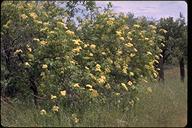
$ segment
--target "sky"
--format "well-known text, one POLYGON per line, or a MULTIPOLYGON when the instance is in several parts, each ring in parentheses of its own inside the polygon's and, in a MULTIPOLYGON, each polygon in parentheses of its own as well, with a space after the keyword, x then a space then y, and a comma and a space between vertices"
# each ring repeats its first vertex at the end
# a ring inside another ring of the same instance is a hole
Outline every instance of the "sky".
POLYGON ((126 13, 130 12, 134 14, 136 17, 139 16, 145 16, 149 18, 157 19, 157 20, 161 18, 162 17, 164 18, 169 17, 173 17, 174 19, 179 18, 180 11, 184 16, 185 18, 186 23, 187 21, 187 10, 188 6, 186 2, 182 1, 96 1, 96 4, 97 6, 106 7, 107 3, 110 2, 112 3, 114 12, 122 12, 126 13))

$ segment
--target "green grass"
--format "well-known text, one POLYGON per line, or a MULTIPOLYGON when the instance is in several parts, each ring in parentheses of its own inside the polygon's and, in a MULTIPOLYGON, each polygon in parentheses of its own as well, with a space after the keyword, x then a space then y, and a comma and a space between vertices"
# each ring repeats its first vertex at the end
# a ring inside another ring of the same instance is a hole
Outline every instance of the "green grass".
POLYGON ((79 116, 80 122, 76 124, 73 124, 71 118, 71 113, 65 110, 61 110, 60 115, 53 114, 49 117, 43 117, 39 114, 39 110, 36 110, 32 105, 14 104, 13 108, 9 105, 1 102, 1 124, 4 126, 29 126, 27 127, 34 126, 32 127, 39 126, 37 127, 46 126, 64 126, 62 127, 80 126, 93 127, 93 126, 97 127, 101 126, 116 127, 124 127, 122 126, 131 127, 135 126, 140 127, 184 127, 187 123, 187 79, 184 83, 180 82, 179 76, 178 71, 179 73, 179 68, 175 68, 166 70, 165 75, 165 81, 164 85, 161 83, 155 82, 143 85, 144 86, 149 86, 153 89, 152 93, 148 93, 145 91, 139 93, 139 102, 135 106, 134 110, 130 112, 122 112, 121 109, 112 108, 107 105, 103 106, 94 106, 88 110, 82 115, 79 116))

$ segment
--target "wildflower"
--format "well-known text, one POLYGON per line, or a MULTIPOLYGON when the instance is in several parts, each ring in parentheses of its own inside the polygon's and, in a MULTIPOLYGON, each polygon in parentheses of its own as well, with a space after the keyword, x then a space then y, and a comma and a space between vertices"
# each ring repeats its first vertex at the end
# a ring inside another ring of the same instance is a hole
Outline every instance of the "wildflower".
POLYGON ((138 101, 141 100, 137 97, 134 98, 138 101))
POLYGON ((45 45, 49 42, 44 41, 40 41, 41 46, 42 45, 45 45))
POLYGON ((91 95, 94 97, 96 97, 100 94, 96 91, 98 90, 92 89, 88 89, 91 91, 91 95))
POLYGON ((27 48, 29 52, 32 52, 32 49, 31 48, 27 48))
POLYGON ((152 93, 152 91, 151 87, 148 87, 147 90, 149 93, 152 93))
POLYGON ((101 68, 100 70, 101 66, 98 64, 96 64, 96 71, 101 71, 101 68))
POLYGON ((128 90, 128 89, 126 85, 124 84, 126 83, 121 83, 121 85, 127 92, 128 90))
POLYGON ((95 44, 91 44, 90 47, 91 49, 95 49, 96 47, 96 45, 95 44))
POLYGON ((110 84, 106 84, 105 86, 108 90, 109 89, 111 88, 110 84))
POLYGON ((79 39, 75 39, 77 40, 73 40, 74 44, 76 45, 80 45, 81 40, 79 39))
POLYGON ((134 24, 133 27, 138 28, 140 28, 140 25, 136 24, 134 24))
POLYGON ((38 17, 36 13, 33 12, 29 14, 33 19, 36 19, 38 17))
POLYGON ((85 65, 85 69, 89 70, 90 69, 86 66, 85 65))
POLYGON ((43 108, 40 112, 40 115, 46 115, 47 113, 43 108))
POLYGON ((165 44, 161 43, 162 46, 165 47, 165 44))
POLYGON ((64 91, 60 91, 61 96, 66 96, 66 90, 62 90, 64 91))
POLYGON ((88 47, 89 45, 88 44, 84 44, 84 48, 88 47))
POLYGON ((78 119, 76 114, 72 114, 73 121, 76 123, 80 122, 79 121, 79 119, 78 119))
POLYGON ((99 83, 101 84, 105 83, 106 79, 106 77, 105 76, 101 76, 98 80, 99 83))
POLYGON ((132 53, 131 52, 130 57, 134 57, 135 55, 136 54, 132 53))
POLYGON ((132 72, 128 73, 131 75, 129 76, 134 76, 134 73, 132 72))
POLYGON ((71 64, 76 64, 75 61, 70 61, 71 64))
POLYGON ((119 36, 121 36, 122 33, 120 31, 116 31, 116 35, 119 36))
POLYGON ((27 20, 28 16, 24 14, 23 15, 22 13, 21 18, 25 20, 26 18, 27 20))
POLYGON ((132 43, 131 43, 124 44, 128 47, 132 47, 134 45, 132 43))
POLYGON ((154 29, 158 28, 157 27, 153 25, 149 25, 149 28, 154 29))
POLYGON ((57 22, 58 27, 59 26, 62 26, 62 28, 65 24, 64 23, 59 21, 60 22, 57 22))
POLYGON ((91 54, 90 52, 89 56, 93 56, 92 52, 91 54))
POLYGON ((166 33, 168 32, 164 29, 160 29, 159 31, 165 33, 166 33))
POLYGON ((77 83, 73 85, 73 87, 78 88, 80 87, 79 84, 80 83, 77 83))
POLYGON ((82 46, 79 46, 71 51, 79 53, 82 48, 80 47, 82 46))
POLYGON ((153 73, 154 77, 157 78, 157 73, 153 73))
POLYGON ((136 48, 132 49, 136 52, 138 51, 136 48))
POLYGON ((87 84, 86 87, 92 89, 92 86, 89 84, 87 84))
POLYGON ((124 37, 120 37, 119 39, 123 41, 125 40, 124 37))
POLYGON ((73 36, 71 35, 75 35, 75 33, 73 31, 67 30, 66 33, 67 34, 73 36))
POLYGON ((22 53, 23 51, 21 49, 17 49, 14 53, 15 54, 22 53))
POLYGON ((25 66, 29 66, 31 65, 27 62, 25 62, 25 66))
POLYGON ((105 52, 101 52, 102 55, 106 55, 106 53, 105 52))
POLYGON ((41 41, 37 38, 33 38, 34 41, 39 41, 37 42, 41 41))
POLYGON ((116 96, 119 96, 121 94, 119 93, 115 93, 116 96))
POLYGON ((147 54, 148 55, 152 55, 152 53, 148 51, 147 54))
POLYGON ((163 57, 163 55, 161 54, 158 56, 163 57))
POLYGON ((130 81, 128 81, 128 85, 131 86, 133 83, 130 81))
POLYGON ((45 64, 43 64, 42 67, 43 69, 47 69, 49 67, 45 64))
POLYGON ((52 111, 54 112, 58 112, 59 111, 59 107, 57 106, 53 106, 52 111))
POLYGON ((146 41, 150 40, 148 39, 150 38, 145 38, 146 41))
POLYGON ((58 96, 51 95, 51 99, 56 99, 57 97, 58 96))

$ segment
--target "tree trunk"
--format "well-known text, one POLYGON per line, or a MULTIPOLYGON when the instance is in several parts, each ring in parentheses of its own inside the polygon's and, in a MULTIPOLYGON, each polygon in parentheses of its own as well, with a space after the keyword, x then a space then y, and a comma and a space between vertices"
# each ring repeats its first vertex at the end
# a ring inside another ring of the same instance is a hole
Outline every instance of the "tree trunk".
POLYGON ((161 81, 161 79, 164 83, 164 68, 163 63, 164 65, 163 61, 163 57, 161 57, 159 61, 159 69, 160 67, 159 76, 159 81, 161 81))
POLYGON ((180 68, 180 77, 182 82, 184 82, 185 75, 184 62, 184 58, 182 57, 179 62, 180 68))
POLYGON ((30 88, 33 92, 34 98, 34 103, 37 108, 38 106, 37 98, 38 94, 38 91, 37 86, 33 78, 31 76, 30 81, 30 88))

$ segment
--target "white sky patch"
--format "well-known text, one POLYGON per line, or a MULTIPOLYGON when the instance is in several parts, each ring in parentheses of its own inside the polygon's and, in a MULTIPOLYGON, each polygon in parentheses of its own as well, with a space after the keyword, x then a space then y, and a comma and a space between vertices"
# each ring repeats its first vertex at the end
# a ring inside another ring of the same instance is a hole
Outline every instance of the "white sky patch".
POLYGON ((179 18, 180 11, 184 16, 187 23, 187 3, 183 1, 96 1, 96 4, 103 7, 104 5, 106 8, 107 3, 110 2, 112 3, 113 7, 112 7, 115 12, 122 12, 126 13, 130 12, 134 14, 136 16, 141 16, 152 17, 155 19, 160 19, 161 17, 165 18, 166 17, 173 17, 174 19, 179 18))

